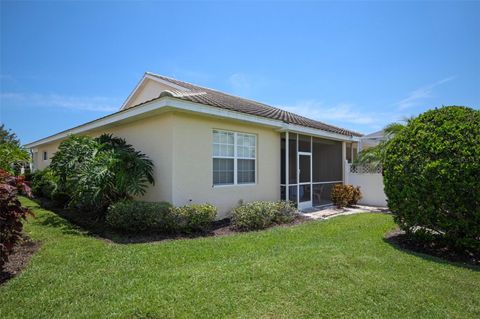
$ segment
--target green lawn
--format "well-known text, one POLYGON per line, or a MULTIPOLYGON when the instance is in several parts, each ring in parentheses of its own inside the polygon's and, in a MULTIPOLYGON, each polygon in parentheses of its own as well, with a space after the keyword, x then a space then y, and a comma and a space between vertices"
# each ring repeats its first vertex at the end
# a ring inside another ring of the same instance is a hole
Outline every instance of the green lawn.
POLYGON ((394 226, 391 216, 378 214, 363 214, 334 218, 328 221, 314 222, 287 228, 280 227, 261 232, 212 238, 205 238, 144 244, 112 244, 82 233, 51 212, 41 209, 30 200, 22 199, 23 203, 34 207, 36 218, 26 224, 26 229, 32 238, 44 243, 22 274, 0 287, 0 318, 134 318, 213 317, 270 318, 329 317, 377 317, 480 318, 480 271, 420 255, 415 255, 396 249, 383 240, 383 235, 394 226))

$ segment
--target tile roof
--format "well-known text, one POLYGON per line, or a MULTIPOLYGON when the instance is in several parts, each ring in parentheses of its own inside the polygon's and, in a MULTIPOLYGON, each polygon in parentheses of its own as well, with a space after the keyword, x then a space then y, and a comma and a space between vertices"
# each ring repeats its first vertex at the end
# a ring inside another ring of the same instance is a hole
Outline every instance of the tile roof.
POLYGON ((224 109, 262 117, 278 120, 289 123, 339 134, 350 136, 362 136, 362 134, 334 126, 298 115, 281 109, 251 100, 235 96, 207 88, 195 85, 167 77, 151 73, 146 73, 164 81, 169 82, 187 89, 186 91, 173 89, 169 91, 173 97, 183 100, 212 106, 224 109))

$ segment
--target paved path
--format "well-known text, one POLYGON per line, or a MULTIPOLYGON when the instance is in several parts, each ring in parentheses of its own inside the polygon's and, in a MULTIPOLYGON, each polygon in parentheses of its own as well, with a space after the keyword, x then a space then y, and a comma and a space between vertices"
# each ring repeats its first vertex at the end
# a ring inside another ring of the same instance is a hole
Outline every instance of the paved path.
POLYGON ((390 213, 388 208, 384 207, 366 206, 360 205, 356 205, 353 207, 348 207, 339 209, 333 206, 324 208, 317 208, 315 207, 302 211, 302 214, 313 219, 327 219, 338 216, 344 215, 348 215, 360 213, 390 213))

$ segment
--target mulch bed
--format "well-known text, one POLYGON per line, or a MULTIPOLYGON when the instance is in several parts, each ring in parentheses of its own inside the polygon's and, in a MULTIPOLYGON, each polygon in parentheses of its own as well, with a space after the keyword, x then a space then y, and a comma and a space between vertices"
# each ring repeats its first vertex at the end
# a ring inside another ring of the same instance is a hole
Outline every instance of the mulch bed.
POLYGON ((468 252, 455 250, 440 241, 428 242, 424 242, 411 238, 403 231, 397 229, 385 235, 385 240, 395 246, 405 250, 437 257, 448 261, 466 264, 476 266, 480 266, 480 252, 468 252))
POLYGON ((17 245, 14 249, 13 253, 9 256, 9 260, 5 265, 3 271, 0 271, 0 285, 4 283, 8 280, 19 274, 21 270, 25 268, 32 256, 40 247, 40 242, 32 241, 26 237, 24 237, 23 241, 17 245))
MULTIPOLYGON (((109 242, 113 242, 123 244, 156 242, 168 240, 183 239, 189 239, 201 237, 222 236, 226 236, 240 232, 231 228, 230 219, 223 219, 212 223, 210 231, 206 232, 196 232, 187 234, 183 233, 138 233, 130 234, 118 232, 112 229, 108 226, 103 218, 100 218, 96 215, 86 212, 80 212, 72 209, 59 207, 54 201, 42 198, 36 198, 35 201, 42 207, 49 210, 64 218, 73 224, 87 231, 92 235, 109 242)), ((304 223, 312 220, 311 218, 300 215, 290 223, 286 224, 271 226, 274 227, 286 227, 304 223)))

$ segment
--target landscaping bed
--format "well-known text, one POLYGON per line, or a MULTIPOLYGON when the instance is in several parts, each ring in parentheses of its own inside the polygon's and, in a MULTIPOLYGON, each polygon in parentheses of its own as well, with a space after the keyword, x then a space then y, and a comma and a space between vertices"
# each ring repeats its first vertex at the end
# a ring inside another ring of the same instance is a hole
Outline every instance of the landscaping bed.
POLYGON ((31 240, 25 235, 22 242, 16 245, 13 252, 9 257, 9 261, 5 265, 3 270, 0 270, 0 285, 17 275, 25 268, 32 256, 40 247, 40 242, 31 240))
POLYGON ((386 234, 385 238, 387 241, 400 248, 414 252, 428 255, 440 258, 448 261, 464 263, 472 265, 480 266, 480 252, 467 252, 463 250, 455 250, 450 247, 441 241, 423 241, 409 237, 404 231, 397 229, 386 234))
MULTIPOLYGON (((34 200, 42 207, 50 210, 69 221, 73 224, 80 227, 85 230, 90 234, 112 242, 125 244, 134 243, 144 243, 161 241, 166 240, 192 238, 216 236, 224 236, 242 232, 233 228, 230 219, 228 218, 212 222, 207 231, 197 231, 188 233, 176 232, 157 232, 145 231, 133 233, 131 232, 122 232, 112 229, 106 222, 104 218, 99 217, 98 213, 82 212, 72 209, 59 206, 56 202, 48 199, 39 197, 34 200)), ((278 226, 290 226, 299 224, 313 220, 308 217, 297 215, 293 221, 279 225, 275 224, 266 228, 278 226)))

